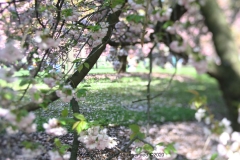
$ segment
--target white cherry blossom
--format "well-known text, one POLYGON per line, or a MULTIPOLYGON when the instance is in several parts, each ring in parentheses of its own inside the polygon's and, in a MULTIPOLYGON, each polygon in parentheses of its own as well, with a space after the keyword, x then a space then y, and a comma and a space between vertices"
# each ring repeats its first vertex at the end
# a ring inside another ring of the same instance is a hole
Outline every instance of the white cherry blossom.
POLYGON ((206 113, 205 109, 200 108, 200 110, 199 108, 195 114, 195 118, 200 122, 203 117, 205 116, 205 111, 206 113))
POLYGON ((64 135, 67 134, 67 130, 59 125, 59 123, 57 119, 56 118, 52 118, 50 119, 49 119, 48 123, 44 123, 43 126, 44 130, 45 128, 46 133, 51 135, 58 136, 64 135))

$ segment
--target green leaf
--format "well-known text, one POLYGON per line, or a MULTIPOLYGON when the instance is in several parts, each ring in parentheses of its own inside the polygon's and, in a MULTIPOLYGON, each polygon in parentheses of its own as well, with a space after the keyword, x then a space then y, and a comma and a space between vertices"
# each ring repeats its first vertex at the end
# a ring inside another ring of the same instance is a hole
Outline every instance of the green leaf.
POLYGON ((131 132, 136 133, 140 132, 140 130, 139 126, 135 124, 132 124, 128 127, 133 131, 131 132))
POLYGON ((25 148, 30 149, 32 146, 32 142, 27 141, 23 141, 22 144, 25 148))
POLYGON ((158 143, 157 145, 161 146, 165 146, 166 145, 162 142, 158 143))
POLYGON ((68 95, 72 95, 72 90, 70 89, 65 89, 64 92, 65 93, 68 95))
POLYGON ((145 134, 143 133, 139 133, 141 132, 137 133, 138 138, 143 139, 145 138, 145 134))
POLYGON ((85 121, 86 120, 84 116, 84 115, 78 113, 74 113, 74 117, 82 121, 85 121))
POLYGON ((77 133, 80 134, 82 130, 87 129, 88 125, 89 124, 85 121, 81 121, 78 125, 76 129, 77 133))
POLYGON ((81 64, 78 68, 78 70, 80 73, 83 68, 83 65, 81 64))
POLYGON ((162 27, 163 29, 167 29, 166 28, 173 25, 173 22, 172 21, 168 21, 164 23, 162 27))
POLYGON ((55 137, 54 142, 55 146, 59 148, 59 146, 60 148, 62 144, 61 143, 60 139, 56 138, 55 137))
POLYGON ((164 151, 165 154, 170 154, 170 150, 171 151, 169 148, 165 148, 164 151))
POLYGON ((87 89, 82 88, 82 89, 77 90, 77 97, 79 98, 86 95, 86 93, 87 89))
POLYGON ((58 149, 60 154, 63 155, 66 151, 66 150, 70 148, 70 146, 68 145, 63 145, 58 149))
POLYGON ((167 144, 165 147, 167 148, 164 149, 164 153, 168 154, 172 154, 170 153, 175 152, 176 154, 176 150, 174 146, 174 143, 169 143, 171 144, 167 144))
POLYGON ((135 133, 133 132, 130 136, 130 140, 132 140, 135 136, 136 138, 137 133, 135 133))
POLYGON ((38 148, 40 145, 39 143, 28 141, 24 141, 20 143, 22 143, 22 144, 25 148, 33 150, 38 148))
POLYGON ((144 18, 144 17, 139 15, 133 14, 129 15, 126 17, 126 19, 127 21, 132 22, 130 21, 137 23, 141 22, 144 18))
POLYGON ((217 155, 219 154, 215 153, 211 156, 210 160, 214 160, 219 156, 217 155))
POLYGON ((79 59, 75 59, 72 63, 77 63, 82 62, 82 58, 77 58, 79 59))
POLYGON ((67 8, 69 9, 63 9, 62 11, 62 15, 66 16, 66 17, 74 15, 73 14, 73 9, 71 8, 67 8))
POLYGON ((80 121, 76 121, 78 122, 75 122, 72 128, 73 130, 79 125, 80 121))
POLYGON ((69 126, 73 126, 73 125, 76 121, 74 119, 66 117, 61 117, 58 119, 60 124, 62 125, 66 125, 65 126, 67 125, 69 126))
POLYGON ((84 65, 88 70, 90 67, 90 65, 89 64, 85 62, 84 65))
POLYGON ((20 82, 19 86, 23 86, 30 83, 32 81, 29 79, 24 79, 20 82))
POLYGON ((207 103, 207 99, 206 96, 197 96, 192 100, 197 109, 201 107, 201 106, 206 104, 207 103))
POLYGON ((49 105, 50 104, 46 101, 45 101, 42 103, 38 105, 43 108, 47 108, 49 105))
POLYGON ((130 140, 131 140, 137 135, 134 133, 130 135, 130 140))
POLYGON ((130 140, 131 140, 136 137, 141 138, 139 139, 144 139, 145 138, 145 134, 140 132, 133 132, 130 136, 130 140))
POLYGON ((63 109, 61 113, 62 117, 67 117, 68 115, 68 109, 66 107, 64 110, 63 109))
POLYGON ((93 126, 100 126, 102 124, 98 121, 93 121, 88 123, 88 128, 92 127, 93 126))
POLYGON ((142 147, 137 147, 135 150, 137 154, 140 154, 142 151, 142 147))
POLYGON ((134 2, 136 2, 138 4, 143 4, 144 2, 144 0, 134 0, 134 2))
POLYGON ((40 94, 36 92, 33 94, 35 100, 38 100, 40 98, 40 94))
POLYGON ((195 101, 194 104, 195 105, 197 109, 202 105, 202 102, 198 101, 195 101))
POLYGON ((146 143, 143 147, 143 149, 149 153, 153 153, 152 152, 154 149, 151 145, 147 144, 146 143))
POLYGON ((117 6, 118 5, 120 5, 124 3, 126 1, 124 0, 111 0, 111 7, 113 8, 117 6))
POLYGON ((14 98, 14 95, 8 92, 4 93, 3 95, 0 95, 4 97, 4 99, 11 100, 14 98))
POLYGON ((92 26, 88 26, 87 28, 94 32, 97 31, 99 31, 101 29, 100 25, 96 25, 92 26))
POLYGON ((39 6, 38 10, 39 12, 43 12, 48 9, 47 8, 47 7, 40 5, 42 6, 39 6))

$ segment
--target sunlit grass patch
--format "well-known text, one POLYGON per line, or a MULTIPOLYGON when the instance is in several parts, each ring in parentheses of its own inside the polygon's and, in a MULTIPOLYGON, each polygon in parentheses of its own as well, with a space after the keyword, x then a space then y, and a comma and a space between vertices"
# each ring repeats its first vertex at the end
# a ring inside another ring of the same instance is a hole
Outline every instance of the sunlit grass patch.
MULTIPOLYGON (((80 84, 78 88, 82 88, 84 86, 89 85, 85 100, 79 101, 80 109, 80 113, 84 115, 89 121, 98 121, 103 125, 111 124, 118 125, 126 125, 134 123, 141 124, 147 124, 147 116, 146 112, 147 108, 147 103, 144 101, 133 103, 132 102, 137 100, 146 98, 147 93, 146 90, 147 80, 140 77, 125 77, 114 80, 108 78, 100 79, 89 79, 80 84)), ((169 78, 153 78, 152 82, 151 91, 152 97, 162 92, 161 96, 157 97, 151 101, 150 118, 150 123, 159 123, 181 121, 193 121, 194 119, 195 110, 190 109, 190 101, 193 96, 188 90, 196 90, 201 94, 203 94, 209 97, 208 101, 210 105, 216 103, 220 109, 224 107, 216 82, 208 78, 205 82, 205 77, 201 79, 189 82, 181 82, 173 80, 170 87, 166 90, 165 90, 169 82, 169 78)), ((58 100, 49 105, 49 109, 36 111, 40 118, 38 119, 39 129, 42 129, 41 125, 50 117, 59 117, 63 108, 68 108, 69 112, 69 117, 72 117, 72 112, 70 106, 58 100)))

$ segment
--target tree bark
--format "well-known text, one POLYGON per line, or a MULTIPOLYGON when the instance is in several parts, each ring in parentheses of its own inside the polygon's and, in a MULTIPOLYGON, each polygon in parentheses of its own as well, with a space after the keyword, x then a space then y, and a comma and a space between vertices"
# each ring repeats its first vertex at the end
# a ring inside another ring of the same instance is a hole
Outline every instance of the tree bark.
POLYGON ((230 26, 227 21, 222 10, 219 7, 216 0, 206 0, 206 4, 201 7, 201 11, 205 19, 205 23, 212 34, 212 39, 214 43, 215 49, 222 63, 218 66, 216 65, 214 70, 208 72, 210 76, 214 77, 218 82, 229 111, 229 116, 232 123, 232 126, 235 131, 240 131, 240 125, 237 120, 238 118, 238 108, 240 108, 240 64, 237 46, 231 32, 230 26))
POLYGON ((126 73, 127 65, 127 56, 118 56, 119 62, 120 60, 121 65, 120 70, 119 68, 118 73, 126 73))
MULTIPOLYGON (((77 158, 77 154, 79 145, 80 141, 79 143, 78 138, 79 137, 76 130, 74 130, 74 136, 72 144, 71 153, 70 160, 76 160, 77 158)), ((74 97, 70 102, 70 104, 72 108, 73 113, 80 113, 79 110, 80 108, 77 101, 76 101, 74 97)), ((77 120, 76 118, 75 120, 77 120)))

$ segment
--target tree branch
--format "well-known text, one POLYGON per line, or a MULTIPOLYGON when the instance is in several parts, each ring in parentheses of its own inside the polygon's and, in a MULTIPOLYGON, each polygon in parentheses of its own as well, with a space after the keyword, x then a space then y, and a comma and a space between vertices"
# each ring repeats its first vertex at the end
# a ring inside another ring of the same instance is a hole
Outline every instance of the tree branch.
MULTIPOLYGON (((77 71, 70 77, 67 79, 65 83, 70 83, 70 85, 74 88, 76 88, 78 85, 84 78, 95 64, 102 53, 105 50, 106 46, 107 43, 111 36, 113 27, 115 26, 111 25, 110 25, 108 30, 107 34, 102 41, 103 41, 103 44, 96 47, 92 50, 87 59, 87 60, 84 62, 89 64, 89 69, 85 67, 84 66, 81 72, 77 71)), ((117 11, 117 12, 111 14, 107 17, 107 21, 109 24, 114 24, 114 25, 119 21, 118 17, 120 16, 121 11, 117 11)), ((25 109, 29 111, 33 111, 38 109, 41 108, 41 105, 32 102, 30 103, 20 107, 20 109, 25 109)), ((43 98, 48 101, 44 103, 47 105, 60 98, 56 95, 56 92, 53 92, 48 95, 47 95, 43 98)))

